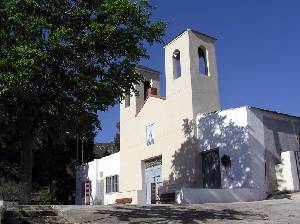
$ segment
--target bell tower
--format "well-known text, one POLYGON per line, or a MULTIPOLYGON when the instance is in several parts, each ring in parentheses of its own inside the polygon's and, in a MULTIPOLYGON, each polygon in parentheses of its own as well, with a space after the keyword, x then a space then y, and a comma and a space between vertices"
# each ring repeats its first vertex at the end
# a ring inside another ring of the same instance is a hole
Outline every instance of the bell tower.
POLYGON ((125 98, 120 105, 120 117, 121 129, 124 124, 129 120, 135 117, 139 111, 140 111, 143 106, 149 95, 160 95, 160 72, 144 66, 140 65, 139 64, 136 68, 136 73, 143 76, 144 80, 144 81, 134 86, 134 87, 137 91, 137 94, 131 93, 131 95, 128 94, 125 98))
POLYGON ((194 117, 199 113, 205 113, 220 110, 220 106, 217 69, 215 50, 215 43, 216 39, 212 37, 190 29, 188 29, 182 33, 165 45, 165 58, 166 80, 166 97, 167 99, 177 98, 178 102, 183 102, 188 107, 192 107, 192 116, 194 117), (180 100, 183 96, 186 99, 180 100))

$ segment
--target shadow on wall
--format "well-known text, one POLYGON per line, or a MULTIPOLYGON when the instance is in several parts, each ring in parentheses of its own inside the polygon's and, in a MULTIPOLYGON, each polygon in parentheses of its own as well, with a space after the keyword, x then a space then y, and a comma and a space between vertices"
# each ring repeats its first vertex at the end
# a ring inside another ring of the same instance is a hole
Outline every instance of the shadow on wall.
POLYGON ((82 167, 81 171, 81 175, 82 181, 84 181, 88 180, 88 175, 89 167, 88 162, 87 164, 80 166, 82 167))
POLYGON ((183 119, 182 130, 185 137, 185 141, 181 145, 180 149, 176 151, 173 156, 172 163, 172 172, 170 175, 168 181, 163 182, 163 192, 174 192, 179 189, 183 186, 188 187, 198 187, 201 185, 199 179, 200 171, 196 165, 200 163, 200 156, 196 149, 197 149, 197 138, 193 135, 194 127, 194 122, 187 119, 183 119))
POLYGON ((263 122, 265 126, 265 133, 266 159, 269 162, 266 168, 268 181, 268 192, 272 193, 277 191, 279 187, 285 183, 284 177, 282 175, 282 169, 280 166, 282 163, 281 153, 288 151, 294 151, 298 150, 299 146, 297 139, 297 136, 300 132, 300 119, 296 120, 285 120, 278 117, 270 117, 267 114, 263 116, 263 122))
POLYGON ((88 162, 87 164, 78 166, 77 168, 76 187, 76 204, 85 204, 85 183, 88 179, 88 175, 89 167, 88 162))
POLYGON ((168 181, 164 182, 164 186, 163 191, 169 192, 178 190, 182 187, 199 188, 203 188, 203 176, 202 169, 204 164, 202 164, 202 157, 203 153, 213 149, 219 149, 219 161, 221 177, 221 182, 219 186, 226 189, 241 188, 250 188, 255 186, 251 176, 252 169, 251 166, 251 158, 249 148, 249 136, 248 131, 249 127, 237 124, 231 120, 225 115, 221 115, 217 113, 213 113, 199 118, 197 124, 194 122, 187 119, 183 120, 182 130, 185 136, 185 142, 182 143, 180 148, 174 153, 172 161, 172 168, 173 170, 169 177, 168 181), (220 161, 224 155, 230 156, 231 166, 225 168, 220 161), (195 137, 194 130, 197 126, 198 132, 198 137, 195 137))

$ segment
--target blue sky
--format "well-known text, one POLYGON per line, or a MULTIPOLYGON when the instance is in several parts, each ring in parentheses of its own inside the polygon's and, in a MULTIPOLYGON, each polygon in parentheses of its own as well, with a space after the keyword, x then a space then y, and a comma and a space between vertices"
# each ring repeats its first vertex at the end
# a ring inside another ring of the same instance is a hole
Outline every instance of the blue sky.
MULTIPOLYGON (((159 18, 169 23, 164 40, 168 41, 187 28, 191 28, 217 38, 216 47, 221 103, 222 109, 248 105, 254 106, 300 116, 300 6, 300 1, 296 0, 283 1, 279 0, 224 0, 187 0, 183 1, 175 0, 171 1, 149 0, 156 8, 153 14, 153 19, 159 18)), ((112 141, 116 131, 115 125, 119 120, 119 106, 117 105, 106 112, 99 115, 103 129, 97 136, 94 142, 108 142, 112 141)), ((162 95, 165 94, 164 50, 161 45, 157 44, 149 48, 150 59, 140 61, 144 65, 150 67, 161 72, 161 83, 162 95)))

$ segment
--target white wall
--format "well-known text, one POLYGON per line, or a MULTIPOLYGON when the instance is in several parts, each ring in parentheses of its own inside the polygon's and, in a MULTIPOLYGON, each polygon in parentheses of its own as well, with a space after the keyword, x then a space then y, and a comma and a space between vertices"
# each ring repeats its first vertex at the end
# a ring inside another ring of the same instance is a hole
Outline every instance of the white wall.
POLYGON ((76 167, 76 191, 75 204, 77 205, 81 205, 85 203, 84 200, 84 196, 82 194, 82 183, 87 180, 88 174, 88 166, 87 164, 85 165, 81 165, 76 167))
POLYGON ((97 173, 97 160, 93 160, 93 161, 88 163, 88 178, 91 182, 91 188, 92 186, 91 194, 91 198, 90 200, 91 204, 94 204, 96 197, 96 191, 97 175, 98 171, 97 173))
POLYGON ((106 194, 105 183, 105 178, 111 176, 120 174, 120 153, 116 153, 109 156, 101 158, 102 159, 98 160, 98 180, 102 179, 104 184, 104 199, 103 203, 106 204, 114 204, 115 202, 117 193, 112 193, 106 194), (100 176, 100 172, 103 172, 103 176, 101 179, 100 176))
POLYGON ((287 190, 292 191, 299 190, 299 180, 295 159, 295 153, 296 152, 292 151, 281 152, 281 163, 276 165, 275 167, 276 171, 276 175, 278 183, 278 190, 283 191, 287 190))
MULTIPOLYGON (((210 197, 214 200, 228 201, 227 196, 223 197, 221 194, 231 195, 236 193, 237 198, 247 200, 253 196, 260 198, 268 193, 279 190, 299 190, 299 180, 295 158, 295 152, 299 147, 296 139, 300 129, 300 122, 299 118, 253 107, 248 106, 207 114, 201 114, 197 116, 198 140, 199 140, 198 151, 201 153, 212 149, 219 148, 220 158, 225 154, 229 155, 232 160, 232 165, 231 169, 227 170, 221 165, 222 189, 233 189, 233 191, 227 192, 223 190, 208 189, 206 198, 204 195, 200 201, 204 201, 210 197), (245 194, 250 188, 252 193, 245 194)), ((187 189, 185 197, 192 197, 196 192, 200 195, 204 194, 205 190, 187 189)))
POLYGON ((197 117, 197 126, 198 152, 202 153, 214 149, 218 148, 220 161, 223 155, 228 155, 231 159, 231 168, 225 168, 220 162, 221 174, 221 189, 182 188, 183 201, 190 203, 221 202, 263 200, 266 196, 264 170, 264 146, 263 125, 260 119, 246 107, 235 108, 208 114, 199 114, 197 117))
POLYGON ((265 137, 264 134, 263 115, 257 111, 252 109, 248 107, 247 109, 248 113, 248 124, 249 144, 251 156, 252 177, 253 179, 254 187, 258 188, 259 190, 263 192, 267 192, 266 180, 265 163, 266 165, 265 156, 265 146, 264 141, 265 137))
POLYGON ((297 137, 300 132, 300 120, 298 117, 286 115, 261 109, 257 108, 252 108, 251 110, 257 113, 261 114, 261 119, 263 123, 264 137, 264 142, 266 162, 266 166, 267 192, 271 193, 280 190, 288 189, 295 190, 299 190, 295 184, 292 188, 293 177, 296 171, 294 171, 296 163, 294 156, 292 155, 294 152, 299 150, 299 144, 297 140, 297 137))
POLYGON ((254 201, 261 200, 265 199, 267 195, 263 192, 256 188, 247 188, 225 189, 210 189, 188 188, 183 188, 181 194, 183 196, 181 200, 181 203, 189 203, 193 204, 206 203, 222 203, 237 202, 254 201))
POLYGON ((84 204, 84 198, 81 197, 81 192, 82 182, 89 180, 91 181, 92 190, 91 193, 91 204, 111 204, 115 203, 117 193, 112 193, 106 194, 105 183, 105 178, 111 176, 115 175, 119 175, 120 171, 120 153, 116 153, 109 156, 94 160, 85 165, 78 166, 76 174, 76 204, 84 204), (102 172, 103 177, 100 177, 100 172, 102 172), (102 180, 102 187, 100 185, 102 180))
POLYGON ((225 168, 221 163, 221 185, 223 189, 246 188, 250 188, 255 186, 252 176, 251 155, 249 148, 249 142, 247 114, 247 107, 241 107, 208 114, 201 114, 197 116, 198 152, 202 153, 210 150, 218 148, 220 161, 223 155, 228 155, 231 159, 231 168, 225 168))

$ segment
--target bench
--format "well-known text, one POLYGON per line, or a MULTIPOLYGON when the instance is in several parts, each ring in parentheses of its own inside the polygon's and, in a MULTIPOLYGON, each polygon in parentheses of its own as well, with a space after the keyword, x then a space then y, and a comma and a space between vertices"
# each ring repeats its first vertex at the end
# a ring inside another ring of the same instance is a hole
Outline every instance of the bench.
POLYGON ((171 192, 173 193, 162 193, 160 196, 160 203, 165 204, 175 203, 175 192, 171 192))
POLYGON ((117 204, 131 204, 132 202, 132 198, 119 198, 121 199, 116 199, 115 202, 117 204))

